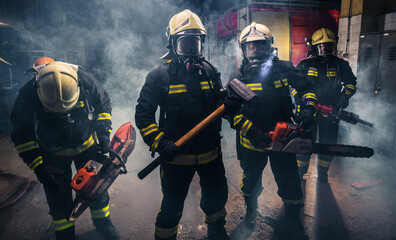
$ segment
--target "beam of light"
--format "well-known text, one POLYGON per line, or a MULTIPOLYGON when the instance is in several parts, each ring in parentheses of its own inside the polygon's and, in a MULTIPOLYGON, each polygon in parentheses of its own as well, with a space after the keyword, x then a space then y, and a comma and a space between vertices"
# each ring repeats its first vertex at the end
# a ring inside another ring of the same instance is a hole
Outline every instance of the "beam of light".
POLYGON ((270 56, 267 61, 262 64, 260 70, 260 79, 265 79, 273 65, 273 62, 275 58, 275 55, 270 55, 270 56))

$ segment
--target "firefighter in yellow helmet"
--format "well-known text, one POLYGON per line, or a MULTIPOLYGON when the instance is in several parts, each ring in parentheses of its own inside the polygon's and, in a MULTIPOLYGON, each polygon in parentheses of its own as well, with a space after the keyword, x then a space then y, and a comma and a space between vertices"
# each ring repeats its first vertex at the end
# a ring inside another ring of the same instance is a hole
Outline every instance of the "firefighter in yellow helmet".
POLYGON ((176 141, 217 108, 219 102, 222 98, 220 74, 211 64, 202 57, 202 44, 206 34, 206 30, 198 16, 189 10, 185 10, 171 17, 167 31, 169 52, 162 58, 168 59, 167 63, 161 65, 149 73, 141 90, 135 116, 136 123, 145 142, 153 153, 157 152, 168 160, 161 164, 160 171, 163 196, 161 207, 156 219, 155 228, 155 239, 176 239, 180 219, 183 211, 184 201, 195 172, 199 174, 202 191, 201 207, 206 216, 205 221, 208 225, 208 239, 229 239, 224 227, 226 212, 225 207, 228 191, 220 144, 221 119, 218 119, 180 149, 173 143, 176 141), (158 125, 156 119, 156 111, 159 105, 160 111, 158 125))
POLYGON ((316 109, 316 96, 312 91, 312 85, 305 80, 303 74, 295 69, 291 62, 280 60, 274 55, 272 45, 273 37, 269 29, 265 25, 253 22, 240 33, 239 42, 243 57, 242 65, 230 77, 230 81, 236 78, 245 83, 258 97, 256 102, 243 105, 241 109, 231 120, 231 127, 236 129, 237 149, 237 156, 243 171, 241 188, 247 208, 243 224, 244 228, 253 231, 255 226, 258 204, 258 198, 263 190, 262 181, 262 173, 269 159, 278 189, 278 194, 282 199, 285 205, 285 211, 287 223, 297 238, 305 235, 299 215, 302 199, 302 193, 299 176, 297 172, 296 155, 284 152, 272 152, 265 149, 271 141, 269 132, 274 130, 277 122, 291 122, 293 105, 289 93, 289 85, 299 90, 300 96, 304 101, 303 114, 299 118, 295 118, 296 122, 301 124, 304 130, 310 129, 313 122, 313 116, 316 109))
MULTIPOLYGON (((72 204, 72 190, 70 186, 71 176, 71 164, 73 160, 77 169, 83 166, 89 160, 98 158, 98 152, 104 153, 108 152, 110 142, 109 137, 111 129, 111 107, 110 98, 98 81, 90 74, 81 70, 78 66, 62 62, 41 62, 34 66, 37 72, 35 78, 28 82, 20 89, 11 114, 11 122, 13 126, 11 137, 20 156, 23 160, 35 173, 38 179, 43 185, 53 222, 57 240, 68 239, 74 239, 74 222, 68 222, 68 212, 72 204)), ((119 239, 119 235, 116 229, 112 224, 109 214, 109 197, 106 192, 102 197, 95 200, 90 206, 93 222, 99 232, 104 235, 106 239, 119 239)))
MULTIPOLYGON (((322 28, 313 33, 311 43, 311 49, 313 56, 302 61, 298 64, 297 68, 305 72, 306 78, 310 81, 314 83, 315 90, 318 96, 318 102, 323 105, 330 105, 338 109, 343 109, 347 107, 349 103, 349 99, 356 93, 356 78, 351 69, 348 62, 335 56, 336 46, 336 38, 334 34, 330 29, 322 28)), ((317 139, 317 131, 319 131, 318 139, 320 143, 325 143, 334 144, 337 142, 339 125, 339 120, 331 116, 323 115, 317 112, 316 117, 316 124, 310 134, 313 139, 317 139)), ((328 183, 328 170, 333 157, 325 155, 318 155, 318 181, 324 183, 328 183)), ((307 172, 309 165, 310 155, 298 155, 297 160, 300 178, 307 172)))

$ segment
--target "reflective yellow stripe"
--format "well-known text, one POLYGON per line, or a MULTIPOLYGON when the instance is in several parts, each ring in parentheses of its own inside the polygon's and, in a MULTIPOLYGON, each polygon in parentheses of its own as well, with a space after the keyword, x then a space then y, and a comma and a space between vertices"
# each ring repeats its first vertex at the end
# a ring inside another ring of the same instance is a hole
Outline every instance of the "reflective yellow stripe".
POLYGON ((331 162, 329 161, 319 160, 318 165, 319 163, 319 166, 327 168, 329 168, 331 162))
POLYGON ((283 199, 282 199, 285 204, 297 205, 301 203, 301 199, 297 200, 283 199))
POLYGON ((152 152, 156 151, 156 150, 158 146, 158 144, 160 140, 164 134, 164 132, 160 132, 155 138, 151 146, 151 151, 154 151, 152 152))
POLYGON ((96 120, 111 120, 111 114, 109 113, 99 113, 96 120))
POLYGON ((167 239, 173 236, 177 233, 178 227, 179 225, 174 226, 176 227, 166 228, 161 228, 156 225, 155 228, 155 233, 158 237, 167 239))
POLYGON ((356 90, 356 86, 352 84, 349 84, 345 85, 345 88, 348 88, 352 90, 356 90))
POLYGON ((318 72, 314 70, 308 70, 307 76, 308 75, 309 76, 313 76, 317 77, 318 76, 318 72))
POLYGON ((275 88, 279 88, 283 86, 282 85, 281 80, 276 80, 278 81, 274 81, 275 88))
POLYGON ((212 85, 213 87, 213 85, 212 81, 209 81, 210 85, 209 85, 207 81, 204 81, 200 82, 201 89, 203 90, 207 90, 211 88, 212 85))
POLYGON ((336 71, 331 71, 327 72, 327 77, 335 77, 336 75, 336 71))
POLYGON ((214 214, 208 216, 207 214, 205 217, 205 223, 212 223, 216 221, 220 218, 225 217, 227 214, 225 208, 223 208, 223 209, 219 211, 214 213, 214 214))
POLYGON ((38 166, 43 163, 42 156, 37 157, 33 162, 32 162, 27 166, 33 170, 38 166))
POLYGON ((297 160, 297 166, 300 167, 304 167, 309 165, 309 161, 303 161, 297 160))
POLYGON ((312 93, 307 93, 303 95, 301 99, 301 100, 305 101, 304 100, 312 99, 316 101, 317 101, 317 99, 316 94, 312 93))
POLYGON ((181 84, 177 85, 171 85, 169 86, 169 90, 168 94, 174 94, 178 93, 187 92, 187 89, 185 84, 181 84))
POLYGON ((245 85, 247 86, 251 89, 249 90, 255 91, 255 90, 257 91, 262 90, 262 84, 260 83, 250 83, 245 85))
POLYGON ((157 124, 152 124, 147 127, 140 130, 140 132, 143 138, 144 137, 148 135, 153 132, 157 131, 158 129, 158 128, 157 124))
POLYGON ((297 92, 294 88, 291 93, 293 97, 294 96, 298 93, 297 92))
POLYGON ((59 146, 55 146, 53 145, 48 147, 48 150, 53 154, 59 156, 75 156, 81 153, 86 150, 94 144, 97 140, 97 138, 96 133, 93 133, 83 144, 76 148, 64 148, 59 146))
POLYGON ((23 144, 21 144, 17 146, 16 147, 17 152, 20 154, 27 151, 38 148, 38 146, 36 142, 35 141, 31 141, 23 144))
POLYGON ((245 173, 242 174, 242 178, 241 182, 240 187, 242 194, 242 196, 246 196, 248 197, 251 195, 246 193, 242 190, 242 189, 244 185, 244 180, 246 177, 245 173))
POLYGON ((242 114, 238 114, 240 115, 236 115, 234 118, 234 126, 235 126, 242 120, 243 116, 242 114))
POLYGON ((287 78, 283 79, 282 80, 283 86, 288 86, 288 82, 287 78))
POLYGON ((219 147, 215 148, 215 149, 205 153, 199 154, 193 155, 195 154, 179 154, 174 157, 172 161, 168 162, 169 164, 178 165, 194 165, 196 164, 201 165, 206 164, 213 161, 219 157, 219 147))
POLYGON ((109 209, 109 205, 107 205, 107 206, 101 209, 95 210, 91 210, 91 216, 93 219, 104 218, 108 217, 110 213, 109 209))
POLYGON ((257 148, 251 144, 251 142, 245 137, 241 134, 240 135, 240 144, 244 147, 248 149, 256 151, 263 152, 265 151, 265 147, 267 146, 263 146, 262 148, 257 148))
POLYGON ((317 109, 317 104, 315 102, 311 101, 307 101, 307 105, 312 106, 316 109, 317 109))
POLYGON ((66 219, 63 219, 59 220, 53 220, 54 228, 55 231, 61 231, 73 226, 74 226, 74 222, 70 222, 66 219))
POLYGON ((74 107, 72 108, 80 108, 85 106, 84 102, 82 101, 78 101, 74 107))
POLYGON ((245 136, 246 136, 247 133, 252 125, 252 122, 248 120, 246 120, 243 125, 241 129, 241 134, 245 136))

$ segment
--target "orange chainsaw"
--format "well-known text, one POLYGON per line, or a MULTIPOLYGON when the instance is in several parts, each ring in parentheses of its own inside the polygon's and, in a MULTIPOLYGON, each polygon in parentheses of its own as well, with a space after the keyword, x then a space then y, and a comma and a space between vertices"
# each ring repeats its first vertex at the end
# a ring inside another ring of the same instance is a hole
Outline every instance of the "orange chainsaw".
POLYGON ((272 141, 270 145, 265 149, 271 151, 279 151, 292 153, 299 154, 309 154, 313 153, 327 155, 348 157, 365 158, 369 158, 374 154, 374 150, 372 148, 361 146, 348 145, 336 144, 331 144, 313 143, 311 139, 299 137, 302 132, 301 127, 293 123, 279 122, 276 125, 275 130, 269 133, 272 141))
POLYGON ((135 146, 136 134, 131 122, 127 122, 118 128, 111 141, 111 147, 109 156, 103 155, 101 161, 89 160, 84 167, 78 170, 78 171, 71 181, 71 185, 76 193, 76 197, 71 208, 69 218, 70 222, 75 221, 89 206, 91 202, 106 192, 115 180, 120 174, 126 174, 127 170, 125 164, 129 156, 132 152, 135 146))

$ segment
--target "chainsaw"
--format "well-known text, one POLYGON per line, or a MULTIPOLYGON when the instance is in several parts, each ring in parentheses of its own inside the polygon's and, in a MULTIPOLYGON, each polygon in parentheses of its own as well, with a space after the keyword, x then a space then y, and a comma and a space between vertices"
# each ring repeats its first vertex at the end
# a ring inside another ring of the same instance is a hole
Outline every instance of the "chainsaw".
POLYGON ((272 141, 270 145, 265 149, 269 151, 279 151, 297 154, 309 154, 313 153, 326 155, 348 157, 364 158, 368 158, 374 155, 374 151, 372 148, 361 146, 348 145, 336 144, 331 144, 313 143, 311 139, 304 138, 300 137, 302 130, 300 126, 293 123, 282 122, 278 122, 276 125, 275 130, 269 133, 272 141))
POLYGON ((111 141, 111 147, 109 156, 103 155, 97 161, 93 160, 89 160, 84 167, 78 170, 78 171, 71 181, 71 187, 75 190, 76 194, 69 216, 69 221, 73 222, 89 207, 90 203, 105 193, 119 175, 128 173, 125 164, 127 159, 132 152, 135 146, 136 134, 131 122, 127 122, 118 128, 111 141))

